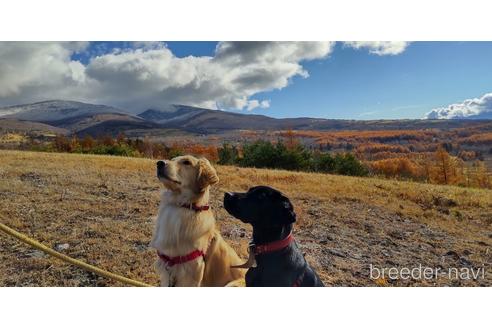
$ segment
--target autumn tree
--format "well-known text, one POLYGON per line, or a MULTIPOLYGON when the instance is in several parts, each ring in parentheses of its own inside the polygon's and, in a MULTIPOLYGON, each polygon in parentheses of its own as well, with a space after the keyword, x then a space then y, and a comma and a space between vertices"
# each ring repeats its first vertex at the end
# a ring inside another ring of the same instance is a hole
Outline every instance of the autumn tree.
POLYGON ((466 172, 463 160, 459 159, 460 158, 450 156, 448 152, 442 147, 438 147, 434 155, 434 165, 430 173, 430 181, 435 183, 457 185, 461 184, 465 184, 466 178, 466 172))
POLYGON ((285 138, 284 144, 287 149, 292 150, 299 146, 299 142, 294 131, 291 129, 289 129, 284 135, 284 140, 285 138))
POLYGON ((88 151, 95 147, 96 141, 89 135, 85 135, 83 139, 80 141, 80 145, 83 151, 88 151))
POLYGON ((436 168, 434 171, 434 178, 438 183, 447 184, 451 184, 453 178, 454 168, 453 161, 451 157, 447 151, 441 146, 439 146, 434 155, 435 157, 435 164, 436 168))
POLYGON ((109 135, 105 135, 98 139, 100 145, 109 146, 113 146, 115 143, 114 139, 109 135))
POLYGON ((69 152, 71 149, 70 142, 66 136, 62 135, 57 135, 54 140, 53 143, 54 148, 56 151, 63 152, 69 152))
POLYGON ((72 152, 80 152, 80 146, 79 141, 76 135, 73 135, 70 141, 70 147, 69 151, 72 152))
POLYGON ((471 185, 474 187, 487 188, 492 188, 492 187, 489 174, 486 166, 484 162, 482 161, 475 161, 472 167, 471 185))
POLYGON ((153 148, 154 145, 153 144, 147 136, 146 136, 143 141, 141 147, 142 151, 141 152, 144 156, 149 158, 153 158, 154 153, 153 148))
POLYGON ((373 172, 384 175, 388 177, 399 177, 412 178, 419 179, 425 176, 425 169, 421 166, 415 162, 408 158, 404 157, 397 158, 391 158, 372 162, 370 165, 373 172))
POLYGON ((118 134, 116 138, 116 143, 118 143, 119 145, 123 145, 121 144, 126 143, 126 137, 124 133, 125 132, 122 132, 118 133, 118 134))

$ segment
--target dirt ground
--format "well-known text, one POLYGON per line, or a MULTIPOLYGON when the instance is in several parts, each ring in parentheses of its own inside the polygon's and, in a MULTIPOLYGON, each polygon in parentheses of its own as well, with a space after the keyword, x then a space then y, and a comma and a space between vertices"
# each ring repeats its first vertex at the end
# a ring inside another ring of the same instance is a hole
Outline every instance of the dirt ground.
MULTIPOLYGON (((230 217, 221 205, 224 191, 241 191, 255 185, 269 185, 281 190, 292 200, 298 216, 294 235, 309 262, 316 269, 327 286, 492 286, 492 191, 387 180, 217 166, 221 182, 212 189, 211 204, 216 215, 218 226, 227 241, 246 259, 247 244, 252 232, 249 227, 230 217), (439 268, 440 272, 431 278, 393 279, 389 278, 371 279, 370 267, 377 268, 413 268, 420 267, 439 268), (474 279, 464 279, 461 274, 472 269, 481 273, 474 279), (460 270, 449 275, 441 274, 452 268, 460 270)), ((157 286, 158 277, 153 268, 156 253, 148 247, 158 206, 160 185, 155 176, 155 161, 143 159, 88 155, 0 151, 0 221, 70 256, 119 274, 157 286)), ((117 282, 106 279, 51 258, 5 235, 0 234, 0 286, 122 286, 117 282)))

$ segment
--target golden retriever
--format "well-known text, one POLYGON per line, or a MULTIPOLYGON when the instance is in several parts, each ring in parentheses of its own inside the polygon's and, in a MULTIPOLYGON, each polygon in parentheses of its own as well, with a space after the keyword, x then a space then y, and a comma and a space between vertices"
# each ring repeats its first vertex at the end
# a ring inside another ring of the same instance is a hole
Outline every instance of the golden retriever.
POLYGON ((234 250, 227 244, 216 229, 214 216, 212 211, 209 207, 209 190, 210 186, 218 183, 219 179, 215 170, 207 159, 202 158, 198 159, 192 156, 180 156, 169 160, 157 162, 157 176, 166 189, 162 194, 156 225, 151 246, 157 250, 159 257, 156 267, 160 275, 161 286, 214 286, 241 285, 245 273, 243 269, 230 267, 240 264, 241 260, 234 250))

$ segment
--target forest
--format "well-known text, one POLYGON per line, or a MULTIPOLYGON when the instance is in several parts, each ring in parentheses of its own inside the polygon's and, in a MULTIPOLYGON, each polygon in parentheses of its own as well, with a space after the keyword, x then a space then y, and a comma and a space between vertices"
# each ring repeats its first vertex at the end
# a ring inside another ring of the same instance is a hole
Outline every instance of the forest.
POLYGON ((121 133, 115 137, 108 135, 95 138, 88 135, 84 137, 57 135, 45 140, 10 134, 1 136, 0 147, 35 151, 77 153, 154 158, 171 158, 184 154, 192 154, 205 157, 217 164, 323 173, 359 176, 371 176, 467 187, 492 189, 492 179, 490 170, 486 164, 485 158, 490 155, 486 148, 492 144, 492 133, 471 134, 465 130, 462 136, 457 135, 451 138, 452 142, 439 142, 436 131, 340 131, 336 132, 296 131, 289 130, 276 132, 273 138, 262 138, 249 132, 249 137, 239 142, 224 142, 218 145, 212 144, 200 144, 186 141, 168 143, 156 141, 149 138, 130 138, 121 133))

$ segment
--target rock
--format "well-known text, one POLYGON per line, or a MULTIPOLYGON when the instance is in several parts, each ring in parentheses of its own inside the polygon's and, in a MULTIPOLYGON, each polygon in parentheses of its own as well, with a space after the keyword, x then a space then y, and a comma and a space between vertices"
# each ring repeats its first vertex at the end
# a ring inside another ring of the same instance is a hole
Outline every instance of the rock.
POLYGON ((450 212, 448 208, 444 207, 438 207, 437 210, 442 213, 448 215, 450 214, 450 212))
POLYGON ((394 241, 389 238, 386 238, 384 239, 379 242, 382 246, 391 247, 396 247, 397 245, 394 241))
POLYGON ((395 239, 404 239, 405 237, 404 233, 400 231, 396 230, 392 231, 391 231, 387 234, 391 237, 395 239))
POLYGON ((362 259, 362 255, 358 253, 352 253, 354 254, 350 254, 349 256, 354 259, 358 260, 362 259))
POLYGON ((69 248, 71 246, 67 243, 62 243, 64 244, 56 244, 54 248, 55 248, 55 250, 59 252, 65 250, 69 248))
POLYGON ((44 182, 42 178, 38 173, 32 172, 26 172, 28 173, 21 174, 19 177, 21 181, 25 182, 29 182, 38 187, 44 186, 44 182))
POLYGON ((149 242, 140 241, 136 241, 135 243, 134 241, 134 246, 137 251, 143 252, 147 250, 149 248, 148 243, 149 242))
POLYGON ((365 223, 363 227, 366 232, 369 233, 373 233, 375 230, 374 226, 368 223, 365 223))
POLYGON ((450 257, 455 260, 458 260, 460 257, 458 253, 454 251, 448 251, 448 252, 443 255, 443 256, 448 257, 450 257))
POLYGON ((452 207, 458 205, 457 202, 452 199, 440 196, 433 196, 433 202, 435 206, 442 207, 452 207))
POLYGON ((385 264, 390 266, 394 267, 398 266, 396 265, 398 264, 393 261, 389 259, 388 258, 385 262, 385 264))
POLYGON ((465 257, 461 257, 459 260, 459 264, 465 266, 472 266, 472 262, 466 258, 465 257))
POLYGON ((334 249, 330 249, 329 252, 330 254, 340 257, 345 258, 347 257, 346 254, 339 250, 334 249))

